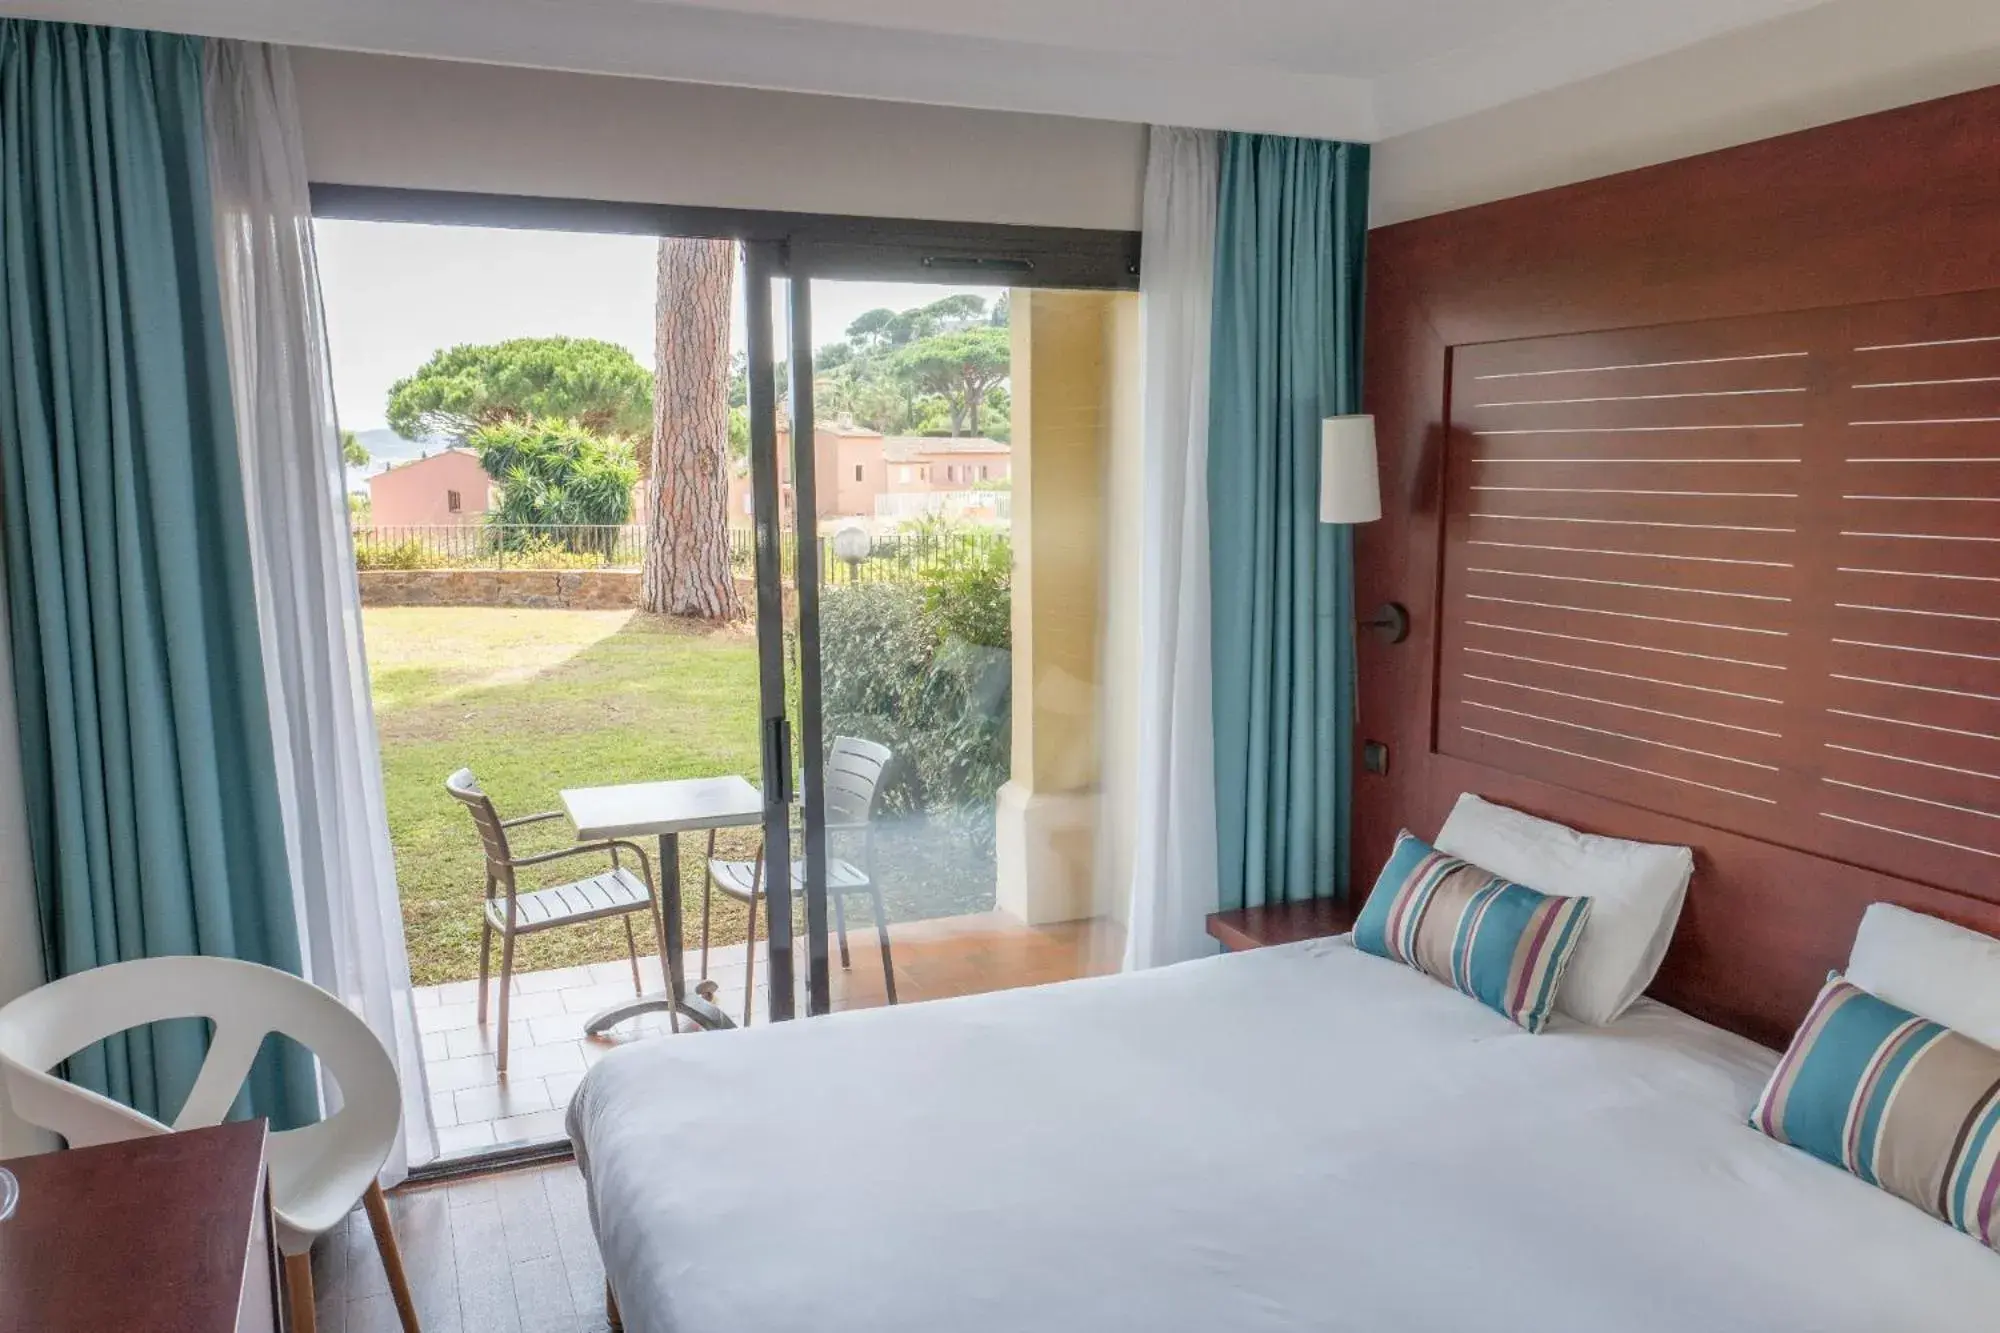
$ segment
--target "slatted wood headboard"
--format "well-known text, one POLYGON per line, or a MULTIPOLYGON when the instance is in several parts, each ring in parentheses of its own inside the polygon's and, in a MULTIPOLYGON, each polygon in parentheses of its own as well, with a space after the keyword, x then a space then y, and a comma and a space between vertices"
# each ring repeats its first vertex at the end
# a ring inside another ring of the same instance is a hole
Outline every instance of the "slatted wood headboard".
POLYGON ((1666 999, 1770 1043, 1782 1043, 1829 968, 1839 966, 1865 903, 1882 898, 2000 929, 2000 135, 2000 93, 1989 91, 1378 232, 1372 237, 1369 383, 1394 513, 1357 536, 1360 604, 1403 601, 1418 620, 1410 643, 1363 645, 1362 735, 1392 743, 1390 774, 1357 777, 1356 882, 1366 884, 1398 826, 1431 831, 1462 789, 1603 832, 1695 845, 1699 878, 1658 992, 1666 999))

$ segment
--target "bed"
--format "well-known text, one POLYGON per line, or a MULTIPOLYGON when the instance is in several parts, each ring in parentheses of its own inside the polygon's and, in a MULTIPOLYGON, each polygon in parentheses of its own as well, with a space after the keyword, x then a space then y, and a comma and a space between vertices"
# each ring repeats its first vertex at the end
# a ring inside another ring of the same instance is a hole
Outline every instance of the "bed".
POLYGON ((1835 1333, 1988 1328, 2000 1301, 2000 1257, 1895 1198, 1750 1130, 1744 1120, 1777 1055, 1648 999, 1607 1029, 1566 1022, 1532 1037, 1453 990, 1333 939, 1214 958, 1158 970, 623 1048, 597 1064, 568 1112, 608 1276, 633 1333, 1155 1330, 1588 1330, 1835 1333))

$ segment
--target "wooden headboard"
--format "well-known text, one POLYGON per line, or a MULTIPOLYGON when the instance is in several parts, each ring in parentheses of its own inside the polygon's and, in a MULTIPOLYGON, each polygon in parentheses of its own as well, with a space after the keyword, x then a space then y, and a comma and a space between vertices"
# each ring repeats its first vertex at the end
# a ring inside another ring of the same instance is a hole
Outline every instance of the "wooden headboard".
POLYGON ((1655 995, 1770 1045, 1783 1045, 1829 969, 1841 967, 1866 904, 1891 900, 2000 934, 2000 89, 1992 89, 1377 231, 1371 235, 1366 396, 1382 450, 1386 517, 1357 531, 1357 603, 1407 605, 1414 629, 1405 643, 1361 642, 1361 737, 1389 745, 1389 772, 1356 774, 1354 882, 1367 885, 1400 826, 1433 834, 1461 790, 1604 834, 1692 845, 1698 874, 1655 995))

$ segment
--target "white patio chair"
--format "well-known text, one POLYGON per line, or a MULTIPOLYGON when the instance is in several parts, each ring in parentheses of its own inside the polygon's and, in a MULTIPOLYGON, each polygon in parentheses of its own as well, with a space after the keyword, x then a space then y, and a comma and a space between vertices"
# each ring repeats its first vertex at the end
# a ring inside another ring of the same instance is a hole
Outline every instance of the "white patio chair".
POLYGON ((309 1249, 316 1238, 342 1221, 358 1201, 364 1202, 405 1333, 419 1327, 378 1174, 392 1147, 401 1116, 401 1090, 392 1057, 364 1022, 331 994, 282 971, 238 960, 191 956, 136 960, 76 973, 23 995, 0 1009, 0 1084, 19 1118, 61 1136, 74 1148, 212 1126, 225 1119, 268 1033, 281 1033, 316 1054, 341 1091, 342 1109, 318 1123, 270 1135, 269 1186, 277 1241, 283 1260, 293 1331, 315 1328, 309 1249), (214 1024, 209 1052, 184 1105, 171 1126, 48 1073, 73 1054, 109 1036, 160 1020, 204 1017, 214 1024))

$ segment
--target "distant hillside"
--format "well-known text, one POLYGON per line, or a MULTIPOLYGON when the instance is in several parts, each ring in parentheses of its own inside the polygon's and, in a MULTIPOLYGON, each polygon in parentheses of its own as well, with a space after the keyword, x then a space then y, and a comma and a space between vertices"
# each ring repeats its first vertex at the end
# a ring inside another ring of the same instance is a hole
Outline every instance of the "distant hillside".
POLYGON ((416 459, 443 450, 447 445, 441 441, 411 441, 386 428, 356 432, 357 439, 370 454, 370 462, 365 468, 348 468, 345 474, 349 491, 366 493, 365 479, 388 469, 391 465, 416 459))

